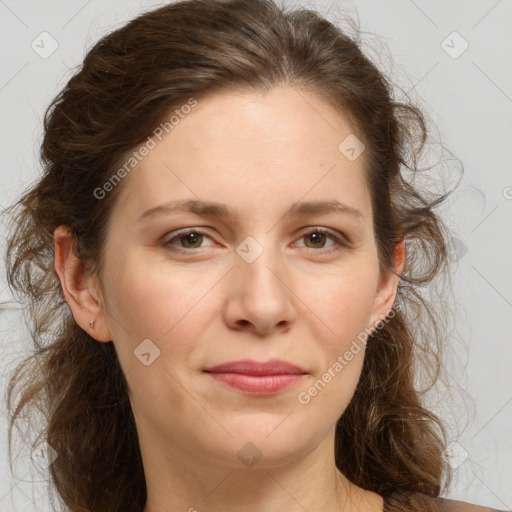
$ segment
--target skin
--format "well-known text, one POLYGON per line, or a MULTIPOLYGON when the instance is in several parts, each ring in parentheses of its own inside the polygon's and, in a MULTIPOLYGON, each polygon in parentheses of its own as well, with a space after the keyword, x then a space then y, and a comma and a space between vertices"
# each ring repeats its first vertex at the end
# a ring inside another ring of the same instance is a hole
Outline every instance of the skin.
MULTIPOLYGON (((398 276, 380 273, 373 229, 370 195, 363 174, 363 158, 349 161, 337 148, 353 130, 335 110, 316 96, 281 87, 265 95, 250 92, 213 95, 202 100, 125 178, 110 223, 105 248, 104 297, 97 276, 87 274, 72 250, 72 241, 65 225, 55 231, 56 268, 67 301, 77 323, 100 343, 112 340, 128 382, 146 476, 148 499, 144 512, 185 511, 319 511, 383 511, 382 497, 351 484, 334 464, 334 425, 347 407, 361 374, 364 348, 307 404, 299 403, 298 394, 309 389, 350 346, 357 335, 386 316, 396 300, 398 276), (202 370, 209 366, 244 358, 265 361, 272 358, 288 360, 308 372, 297 384, 272 396, 253 396, 221 385, 202 370), (178 213, 137 221, 142 212, 167 201, 183 198, 219 201, 237 212, 238 221, 178 213), (294 201, 337 199, 362 211, 362 219, 337 213, 309 214, 303 217, 282 216, 294 201), (148 339, 161 351, 159 357, 146 367, 134 353, 142 341, 148 339), (264 250, 249 264, 235 250, 250 235, 264 250), (349 237, 351 247, 338 247, 334 238, 311 238, 314 227, 324 227, 349 237), (249 468, 236 455, 248 442, 255 446, 262 457, 249 468), (162 245, 183 228, 196 228, 205 234, 196 240, 179 235, 168 247, 162 245)), ((403 245, 396 252, 396 269, 403 269, 403 245)))

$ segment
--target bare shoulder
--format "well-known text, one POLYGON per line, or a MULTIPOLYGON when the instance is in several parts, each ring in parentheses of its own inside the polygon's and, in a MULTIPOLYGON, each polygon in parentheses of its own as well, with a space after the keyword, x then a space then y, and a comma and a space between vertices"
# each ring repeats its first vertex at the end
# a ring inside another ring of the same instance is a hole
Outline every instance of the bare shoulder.
POLYGON ((385 499, 384 504, 383 512, 392 512, 396 509, 403 510, 404 506, 408 504, 415 510, 426 510, 440 512, 512 512, 512 509, 497 509, 456 500, 440 497, 434 497, 421 493, 416 493, 407 496, 393 495, 385 499))
POLYGON ((483 506, 460 501, 453 500, 444 498, 434 498, 433 500, 439 508, 439 512, 511 512, 502 509, 500 510, 483 506))

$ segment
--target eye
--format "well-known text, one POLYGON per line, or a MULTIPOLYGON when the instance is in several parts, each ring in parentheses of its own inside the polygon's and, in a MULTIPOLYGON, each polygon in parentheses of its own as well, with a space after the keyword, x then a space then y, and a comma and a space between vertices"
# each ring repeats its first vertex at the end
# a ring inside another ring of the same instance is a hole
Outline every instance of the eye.
POLYGON ((163 242, 164 247, 170 247, 171 250, 196 249, 202 248, 201 243, 205 237, 210 238, 205 232, 195 229, 189 229, 191 230, 179 232, 174 236, 168 239, 163 242), (173 247, 175 240, 184 245, 178 248, 173 247))
POLYGON ((314 247, 306 247, 313 252, 319 252, 330 253, 338 251, 343 247, 349 247, 350 245, 349 241, 342 235, 328 229, 326 228, 316 227, 314 228, 302 233, 300 239, 306 239, 307 243, 311 243, 314 247), (325 250, 324 243, 330 237, 335 243, 331 245, 329 249, 325 250))
MULTIPOLYGON (((306 247, 309 251, 317 253, 319 252, 330 253, 338 251, 344 247, 350 247, 350 242, 344 236, 326 228, 316 227, 302 233, 299 239, 306 239, 308 243, 312 244, 312 247, 306 247), (326 251, 325 242, 329 238, 335 242, 326 251)), ((164 240, 162 243, 164 247, 181 252, 194 252, 193 249, 201 249, 205 247, 201 245, 205 238, 212 239, 209 235, 200 230, 192 228, 188 230, 178 232, 173 236, 164 240), (175 246, 177 242, 181 246, 175 246)))

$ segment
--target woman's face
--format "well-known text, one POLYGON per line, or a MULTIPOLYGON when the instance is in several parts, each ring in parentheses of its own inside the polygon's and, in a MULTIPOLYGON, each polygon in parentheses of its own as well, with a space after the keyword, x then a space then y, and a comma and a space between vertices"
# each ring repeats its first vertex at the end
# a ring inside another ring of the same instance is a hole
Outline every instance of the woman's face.
POLYGON ((282 87, 265 96, 254 93, 214 95, 202 100, 154 145, 124 179, 108 230, 104 276, 107 312, 97 314, 95 331, 103 328, 113 342, 127 380, 143 453, 171 457, 185 454, 194 460, 236 467, 258 459, 259 467, 273 467, 313 451, 333 434, 335 423, 347 407, 360 377, 364 354, 361 332, 386 315, 394 300, 398 280, 390 275, 380 276, 373 230, 370 195, 363 174, 363 155, 348 123, 316 96, 282 87), (225 381, 236 377, 205 372, 206 368, 243 359, 265 362, 276 358, 300 367, 303 375, 274 378, 272 382, 287 381, 289 387, 260 389, 273 378, 245 378, 246 390, 230 386, 225 381), (195 201, 198 206, 213 202, 232 216, 179 210, 151 209, 178 201, 195 201), (351 210, 316 208, 315 203, 339 201, 351 210))

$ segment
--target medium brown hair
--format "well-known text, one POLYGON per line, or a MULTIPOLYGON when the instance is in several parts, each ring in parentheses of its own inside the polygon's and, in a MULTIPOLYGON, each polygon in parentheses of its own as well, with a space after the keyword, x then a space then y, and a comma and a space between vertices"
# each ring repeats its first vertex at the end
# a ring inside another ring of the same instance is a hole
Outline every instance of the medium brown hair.
POLYGON ((59 455, 49 467, 51 482, 68 511, 140 512, 146 503, 146 486, 137 433, 127 392, 127 384, 112 343, 99 343, 77 325, 66 302, 54 266, 54 229, 63 224, 71 228, 77 253, 92 273, 102 276, 106 227, 123 181, 99 201, 93 192, 111 178, 126 158, 178 106, 225 90, 266 92, 281 85, 320 96, 349 121, 354 133, 365 144, 364 167, 372 202, 374 230, 381 271, 394 272, 395 247, 403 238, 407 244, 406 269, 400 276, 396 313, 368 339, 363 369, 355 394, 336 426, 335 459, 340 472, 357 485, 385 496, 396 510, 428 510, 428 505, 420 503, 422 496, 437 497, 450 483, 449 469, 441 456, 447 440, 442 421, 422 404, 423 391, 414 386, 419 371, 431 377, 431 386, 439 376, 444 338, 442 317, 420 290, 447 270, 447 231, 435 209, 448 194, 426 198, 403 176, 403 169, 418 174, 417 158, 424 148, 428 129, 421 109, 410 101, 395 101, 391 83, 362 50, 359 41, 313 11, 302 8, 290 11, 270 0, 184 0, 147 12, 99 40, 88 52, 82 65, 46 110, 41 155, 43 175, 8 211, 16 208, 7 248, 7 270, 9 286, 28 300, 35 351, 18 366, 9 381, 8 394, 10 461, 12 429, 24 409, 45 411, 44 439, 59 455), (12 401, 18 385, 22 397, 16 405, 12 401))

